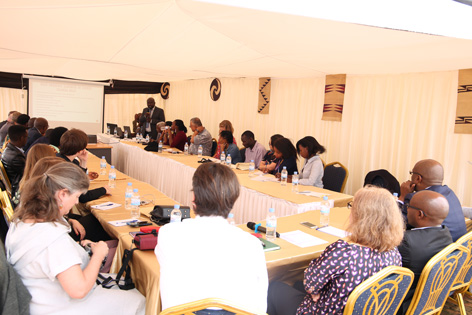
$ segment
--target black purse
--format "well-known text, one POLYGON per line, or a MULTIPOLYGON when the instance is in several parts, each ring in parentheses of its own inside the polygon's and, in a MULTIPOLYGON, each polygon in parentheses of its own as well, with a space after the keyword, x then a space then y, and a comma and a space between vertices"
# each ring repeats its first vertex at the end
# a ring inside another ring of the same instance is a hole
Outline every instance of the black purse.
MULTIPOLYGON (((170 218, 172 210, 174 209, 174 205, 156 205, 152 211, 150 213, 151 217, 151 221, 159 225, 164 225, 170 222, 170 218)), ((180 206, 180 210, 182 214, 182 220, 188 218, 190 218, 190 207, 184 206, 180 206)))

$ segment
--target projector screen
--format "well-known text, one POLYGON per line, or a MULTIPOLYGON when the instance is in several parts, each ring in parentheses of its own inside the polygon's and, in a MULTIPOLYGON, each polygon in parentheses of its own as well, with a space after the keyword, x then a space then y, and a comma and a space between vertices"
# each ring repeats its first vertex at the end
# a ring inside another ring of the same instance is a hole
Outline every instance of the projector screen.
POLYGON ((41 77, 25 76, 29 81, 29 98, 28 112, 31 117, 42 117, 48 120, 50 128, 61 126, 68 128, 68 129, 75 128, 83 130, 86 134, 95 134, 102 133, 104 104, 104 84, 100 83, 41 77))

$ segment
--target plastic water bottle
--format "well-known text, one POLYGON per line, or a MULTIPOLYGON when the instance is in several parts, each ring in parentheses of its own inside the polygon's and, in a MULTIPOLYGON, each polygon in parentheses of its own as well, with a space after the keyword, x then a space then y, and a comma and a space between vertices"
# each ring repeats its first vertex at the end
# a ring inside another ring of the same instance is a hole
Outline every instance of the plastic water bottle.
POLYGON ((249 164, 249 177, 253 177, 255 174, 254 175, 255 171, 255 165, 254 160, 251 160, 249 164))
POLYGON ((286 186, 287 184, 288 173, 286 169, 286 166, 284 166, 282 171, 281 174, 281 184, 282 186, 286 186))
POLYGON ((114 131, 114 136, 117 137, 118 137, 117 128, 115 128, 114 131))
POLYGON ((130 210, 131 208, 131 201, 133 194, 132 182, 128 182, 125 193, 125 208, 126 210, 130 210))
POLYGON ((230 154, 227 154, 226 160, 226 164, 227 166, 231 166, 232 162, 232 159, 230 154))
POLYGON ((220 160, 221 164, 224 164, 226 160, 226 157, 224 152, 223 150, 220 154, 220 160))
POLYGON ((182 218, 182 214, 180 209, 180 205, 176 204, 175 206, 174 204, 174 209, 172 210, 170 219, 170 223, 180 223, 182 218))
POLYGON ((109 186, 111 188, 115 188, 116 186, 116 181, 115 183, 116 178, 116 174, 115 167, 113 166, 111 166, 108 177, 109 177, 108 187, 109 186))
POLYGON ((298 188, 299 182, 299 176, 296 170, 292 176, 292 192, 297 193, 299 192, 299 186, 298 188))
POLYGON ((276 218, 275 214, 275 210, 274 208, 270 208, 266 219, 266 239, 269 241, 274 241, 276 238, 277 216, 276 218))
POLYGON ((110 128, 111 127, 107 126, 107 135, 110 135, 110 128))
POLYGON ((125 128, 124 133, 124 138, 127 139, 128 137, 128 132, 125 128))
POLYGON ((158 153, 162 153, 163 149, 163 145, 162 140, 160 140, 158 146, 158 153))
POLYGON ((202 145, 199 145, 198 148, 198 157, 201 158, 202 158, 203 154, 203 149, 202 145))
POLYGON ((329 224, 330 204, 328 198, 328 196, 323 196, 323 202, 322 200, 320 210, 321 210, 320 217, 320 226, 323 227, 328 226, 329 224))
POLYGON ((235 226, 234 214, 233 213, 229 213, 228 216, 227 220, 230 225, 235 226))
POLYGON ((184 146, 184 154, 187 155, 190 153, 188 152, 189 150, 189 146, 187 142, 186 142, 184 146))
POLYGON ((136 140, 137 142, 141 141, 141 135, 140 131, 137 131, 136 136, 136 140))
POLYGON ((100 175, 106 175, 106 169, 107 163, 105 157, 106 156, 102 156, 100 162, 100 175))
POLYGON ((146 137, 146 143, 149 143, 150 139, 149 134, 147 134, 146 137))
POLYGON ((140 209, 139 211, 140 201, 140 196, 136 187, 133 191, 132 197, 131 200, 131 208, 130 215, 131 213, 131 218, 135 220, 139 219, 140 215, 140 209))

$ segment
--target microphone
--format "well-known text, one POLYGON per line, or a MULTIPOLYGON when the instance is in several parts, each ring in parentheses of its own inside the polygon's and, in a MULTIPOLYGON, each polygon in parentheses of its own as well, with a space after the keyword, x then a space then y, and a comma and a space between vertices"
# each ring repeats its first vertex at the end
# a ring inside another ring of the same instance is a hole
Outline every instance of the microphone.
MULTIPOLYGON (((256 223, 252 222, 248 222, 247 225, 248 228, 252 230, 255 230, 256 223)), ((266 229, 265 227, 259 226, 258 228, 258 232, 260 232, 266 234, 266 229)), ((279 238, 280 238, 280 235, 277 231, 276 233, 276 237, 279 238)))

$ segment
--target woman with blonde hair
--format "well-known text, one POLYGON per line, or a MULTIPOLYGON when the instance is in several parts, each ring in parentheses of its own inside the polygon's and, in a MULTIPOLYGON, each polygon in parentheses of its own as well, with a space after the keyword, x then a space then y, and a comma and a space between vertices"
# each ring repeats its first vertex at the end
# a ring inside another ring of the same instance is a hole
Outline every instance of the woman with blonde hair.
POLYGON ((24 173, 21 181, 19 187, 20 191, 24 185, 25 181, 29 179, 32 171, 37 162, 41 159, 45 157, 55 157, 56 153, 55 149, 49 145, 43 144, 37 144, 32 146, 27 155, 24 173))
POLYGON ((31 314, 48 314, 65 313, 69 314, 102 313, 144 314, 144 297, 137 291, 107 290, 95 284, 101 264, 109 251, 105 242, 92 243, 86 239, 81 245, 89 244, 93 253, 90 258, 86 251, 69 236, 70 228, 64 217, 78 201, 79 196, 88 189, 89 181, 85 173, 77 166, 70 163, 60 163, 53 166, 42 175, 33 177, 24 184, 20 203, 13 217, 5 243, 7 258, 18 273, 32 296, 30 307, 31 314))
POLYGON ((303 291, 291 287, 281 282, 270 283, 268 295, 268 314, 342 314, 350 293, 362 282, 384 268, 393 265, 401 266, 402 259, 397 247, 402 242, 404 223, 394 197, 385 189, 372 186, 367 186, 357 191, 352 202, 347 205, 351 210, 349 224, 347 228, 349 244, 346 240, 339 240, 329 245, 319 257, 313 260, 305 271, 303 285, 303 291))
MULTIPOLYGON (((222 131, 229 131, 234 135, 234 129, 231 122, 228 120, 223 120, 219 125, 219 130, 218 134, 221 134, 222 131)), ((213 157, 217 159, 219 159, 221 154, 222 150, 221 150, 224 145, 219 140, 218 142, 216 150, 216 151, 213 157)), ((231 142, 237 146, 236 140, 234 136, 233 135, 233 142, 231 142)))

